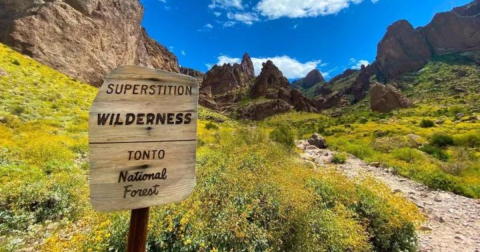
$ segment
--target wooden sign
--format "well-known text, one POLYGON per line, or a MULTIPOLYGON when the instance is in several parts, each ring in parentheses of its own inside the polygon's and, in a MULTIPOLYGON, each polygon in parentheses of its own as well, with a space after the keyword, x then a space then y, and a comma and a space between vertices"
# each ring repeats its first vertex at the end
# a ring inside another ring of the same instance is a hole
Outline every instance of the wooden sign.
POLYGON ((90 110, 89 119, 90 173, 90 198, 94 209, 105 212, 144 208, 151 206, 177 202, 187 198, 193 190, 195 183, 196 136, 197 128, 197 109, 199 90, 197 81, 189 76, 135 66, 122 66, 112 71, 103 84, 90 110))

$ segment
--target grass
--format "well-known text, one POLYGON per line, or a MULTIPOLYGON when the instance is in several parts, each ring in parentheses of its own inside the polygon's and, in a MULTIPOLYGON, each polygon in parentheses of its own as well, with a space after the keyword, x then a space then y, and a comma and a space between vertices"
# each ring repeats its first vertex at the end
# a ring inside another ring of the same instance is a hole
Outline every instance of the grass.
MULTIPOLYGON (((149 225, 148 251, 331 251, 390 251, 394 249, 414 251, 416 247, 415 229, 424 219, 415 206, 399 196, 389 193, 385 186, 371 179, 354 181, 332 170, 315 171, 299 159, 296 153, 283 145, 269 139, 270 128, 255 124, 251 125, 235 121, 200 107, 198 139, 197 184, 193 195, 181 203, 152 208, 149 225)), ((125 251, 129 212, 105 213, 93 212, 88 199, 88 134, 87 129, 88 109, 96 93, 96 89, 67 77, 16 53, 0 44, 0 68, 8 74, 0 77, 1 112, 0 133, 0 251, 14 251, 30 247, 37 251, 125 251)), ((309 128, 296 130, 290 134, 306 134, 323 116, 297 112, 295 123, 309 128)), ((285 121, 280 115, 276 120, 285 121)))

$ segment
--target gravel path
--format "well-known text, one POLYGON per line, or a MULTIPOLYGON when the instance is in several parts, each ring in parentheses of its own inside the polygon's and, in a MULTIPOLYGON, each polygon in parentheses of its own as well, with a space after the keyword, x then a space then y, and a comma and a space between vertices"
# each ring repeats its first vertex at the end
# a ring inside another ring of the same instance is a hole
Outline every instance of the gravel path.
POLYGON ((330 161, 335 152, 328 149, 320 149, 310 144, 306 141, 302 140, 297 142, 297 147, 305 151, 301 157, 308 162, 314 163, 318 168, 334 165, 338 170, 342 171, 349 177, 353 177, 369 175, 383 182, 391 188, 394 193, 400 193, 406 198, 418 206, 428 218, 428 223, 426 223, 418 230, 419 246, 420 251, 459 252, 480 252, 480 200, 471 199, 448 192, 428 189, 426 186, 394 174, 392 169, 381 168, 366 164, 365 162, 349 154, 345 164, 337 165, 331 164, 330 161))

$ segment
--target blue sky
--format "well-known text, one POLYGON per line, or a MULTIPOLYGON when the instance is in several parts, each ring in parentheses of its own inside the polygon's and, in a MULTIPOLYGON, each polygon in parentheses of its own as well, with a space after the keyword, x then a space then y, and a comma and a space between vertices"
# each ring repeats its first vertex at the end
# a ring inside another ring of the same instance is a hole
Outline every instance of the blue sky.
POLYGON ((388 26, 397 20, 406 19, 416 27, 426 25, 433 17, 435 13, 450 10, 454 7, 471 2, 471 0, 190 0, 186 1, 174 0, 141 0, 145 8, 144 26, 150 35, 177 55, 180 65, 206 72, 213 64, 239 61, 244 52, 248 52, 253 59, 257 75, 261 69, 261 62, 271 58, 289 79, 295 79, 306 75, 311 69, 318 68, 328 79, 348 69, 357 67, 362 63, 375 61, 377 45, 385 33, 388 26))

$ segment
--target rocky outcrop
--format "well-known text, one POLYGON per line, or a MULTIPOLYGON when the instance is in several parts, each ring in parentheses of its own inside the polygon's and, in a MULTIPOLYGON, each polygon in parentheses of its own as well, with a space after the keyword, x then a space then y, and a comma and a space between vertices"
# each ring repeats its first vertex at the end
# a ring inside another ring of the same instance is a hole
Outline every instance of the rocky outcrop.
POLYGON ((385 79, 390 79, 399 76, 404 73, 418 70, 424 66, 431 59, 431 52, 426 40, 420 31, 414 29, 412 25, 407 20, 401 20, 388 27, 386 34, 378 46, 378 50, 377 54, 376 63, 379 69, 379 74, 385 79))
POLYGON ((323 76, 319 70, 318 69, 314 69, 307 74, 305 78, 301 80, 301 87, 305 89, 307 89, 313 86, 318 83, 325 83, 325 80, 323 76))
POLYGON ((436 54, 454 53, 480 50, 480 1, 476 1, 468 6, 457 8, 450 12, 441 13, 437 14, 429 24, 422 29, 422 32, 426 38, 431 47, 432 51, 436 54))
POLYGON ((250 86, 252 81, 255 77, 253 64, 249 56, 246 52, 241 63, 242 64, 225 64, 221 66, 215 65, 211 70, 207 72, 204 78, 201 90, 201 92, 211 98, 215 98, 215 96, 220 95, 246 87, 250 86))
POLYGON ((411 102, 408 99, 404 98, 400 90, 393 86, 392 85, 374 84, 370 91, 370 96, 371 110, 383 113, 389 112, 395 109, 402 108, 406 108, 411 106, 411 102))
POLYGON ((292 89, 287 78, 283 76, 282 72, 269 60, 265 64, 264 62, 261 74, 257 77, 255 83, 252 88, 250 92, 250 97, 255 98, 253 99, 263 97, 267 99, 279 99, 285 101, 299 111, 316 112, 316 110, 310 100, 306 98, 297 90, 292 89))
POLYGON ((325 139, 319 134, 317 133, 315 133, 307 140, 309 144, 315 146, 320 149, 324 149, 328 148, 328 146, 325 139))
POLYGON ((351 92, 354 96, 355 102, 357 102, 361 100, 366 97, 370 89, 370 78, 374 75, 376 74, 376 66, 374 65, 364 66, 362 65, 360 72, 351 88, 351 92))
POLYGON ((342 79, 345 79, 353 75, 359 71, 352 69, 348 69, 343 72, 343 73, 336 76, 329 80, 328 84, 332 84, 342 79))
POLYGON ((0 0, 0 41, 10 46, 14 49, 74 78, 79 79, 97 86, 101 84, 105 75, 112 69, 120 65, 139 65, 176 72, 179 71, 177 58, 163 46, 150 38, 141 26, 143 15, 143 8, 138 0, 51 0, 47 1, 39 0, 0 0))
POLYGON ((190 68, 182 67, 180 67, 180 73, 191 76, 192 77, 196 78, 200 85, 202 84, 203 80, 203 79, 205 75, 203 72, 190 68))
POLYGON ((317 97, 314 101, 315 107, 316 105, 317 110, 331 109, 331 108, 344 106, 349 104, 349 102, 343 98, 343 94, 339 92, 336 91, 328 95, 325 95, 317 97))
POLYGON ((380 80, 386 82, 403 74, 418 70, 424 66, 430 59, 434 55, 439 55, 449 53, 456 53, 480 50, 480 0, 476 0, 467 5, 453 9, 452 11, 436 14, 433 19, 427 26, 414 29, 411 24, 404 20, 398 21, 389 27, 386 34, 378 46, 376 64, 378 68, 378 76, 380 80))
POLYGON ((238 110, 237 115, 239 118, 258 121, 274 115, 284 113, 289 111, 295 108, 287 102, 283 100, 277 99, 272 100, 268 100, 262 101, 256 103, 250 104, 247 106, 238 110))

